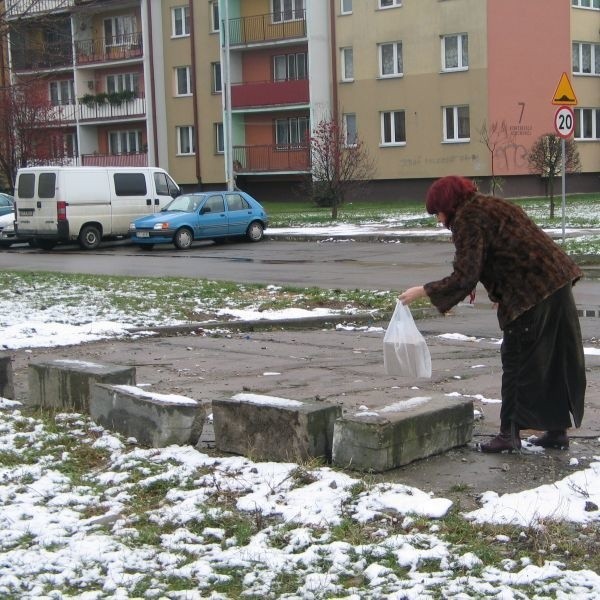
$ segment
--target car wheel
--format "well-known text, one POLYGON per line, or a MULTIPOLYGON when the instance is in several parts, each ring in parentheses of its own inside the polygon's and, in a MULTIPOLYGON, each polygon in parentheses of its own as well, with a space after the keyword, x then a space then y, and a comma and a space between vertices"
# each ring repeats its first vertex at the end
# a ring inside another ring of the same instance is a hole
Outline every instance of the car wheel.
POLYGON ((183 250, 189 249, 191 247, 193 240, 193 234, 191 230, 185 227, 184 227, 175 232, 173 242, 176 248, 183 250))
POLYGON ((253 221, 248 227, 246 233, 247 239, 252 242, 257 242, 263 240, 264 230, 263 225, 258 221, 253 221))
POLYGON ((101 234, 98 228, 91 225, 87 225, 82 228, 80 232, 78 240, 81 247, 86 250, 93 250, 97 248, 100 244, 101 240, 101 234))
POLYGON ((36 239, 38 240, 34 240, 34 246, 47 251, 51 250, 56 246, 56 242, 50 240, 40 239, 36 239))

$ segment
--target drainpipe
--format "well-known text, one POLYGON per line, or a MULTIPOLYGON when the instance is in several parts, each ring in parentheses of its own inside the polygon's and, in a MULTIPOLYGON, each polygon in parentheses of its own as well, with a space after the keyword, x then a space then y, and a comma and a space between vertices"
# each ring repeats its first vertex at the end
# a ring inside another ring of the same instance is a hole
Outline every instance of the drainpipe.
POLYGON ((149 49, 148 50, 150 66, 150 89, 152 113, 152 124, 154 148, 154 164, 159 167, 158 148, 157 118, 156 111, 156 95, 155 88, 154 65, 153 45, 152 26, 152 12, 151 8, 152 2, 151 0, 147 0, 148 30, 149 49))
POLYGON ((332 91, 331 89, 332 105, 332 118, 335 123, 338 123, 339 114, 338 105, 338 92, 337 87, 338 83, 337 68, 337 55, 336 27, 335 6, 336 0, 330 0, 330 29, 331 53, 332 91))
POLYGON ((195 172, 197 181, 201 190, 201 171, 200 148, 199 122, 198 115, 197 93, 196 78, 196 62, 195 33, 194 4, 193 0, 189 0, 189 7, 190 21, 191 25, 190 30, 191 60, 191 81, 192 91, 193 113, 194 125, 195 147, 195 172))

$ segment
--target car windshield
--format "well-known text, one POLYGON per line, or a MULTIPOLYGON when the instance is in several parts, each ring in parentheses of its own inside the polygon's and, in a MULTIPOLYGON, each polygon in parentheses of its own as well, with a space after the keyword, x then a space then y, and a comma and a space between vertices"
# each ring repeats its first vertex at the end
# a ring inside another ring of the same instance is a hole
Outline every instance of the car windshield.
POLYGON ((196 195, 184 195, 176 198, 166 205, 163 211, 189 212, 193 212, 197 210, 200 203, 203 197, 196 195))

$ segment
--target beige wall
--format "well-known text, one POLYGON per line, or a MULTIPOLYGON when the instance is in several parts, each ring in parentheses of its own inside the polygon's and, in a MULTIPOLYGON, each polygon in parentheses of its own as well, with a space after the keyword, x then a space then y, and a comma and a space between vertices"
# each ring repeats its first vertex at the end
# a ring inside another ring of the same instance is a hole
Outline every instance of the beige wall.
MULTIPOLYGON (((377 1, 354 2, 354 14, 336 18, 337 47, 353 46, 355 82, 339 84, 339 106, 342 112, 357 113, 359 134, 368 146, 377 166, 376 179, 419 178, 456 173, 473 176, 486 174, 488 160, 476 129, 486 116, 487 97, 486 66, 486 32, 485 3, 480 0, 455 0, 444 2, 433 0, 406 3, 400 8, 376 10, 377 1), (467 72, 441 73, 441 34, 469 33, 469 68, 467 72), (470 105, 471 137, 470 143, 442 143, 442 106, 470 105), (380 111, 405 110, 407 146, 380 147, 380 111), (377 43, 401 41, 403 47, 404 77, 378 80, 379 65, 377 43)), ((338 74, 341 74, 338 51, 338 74)))

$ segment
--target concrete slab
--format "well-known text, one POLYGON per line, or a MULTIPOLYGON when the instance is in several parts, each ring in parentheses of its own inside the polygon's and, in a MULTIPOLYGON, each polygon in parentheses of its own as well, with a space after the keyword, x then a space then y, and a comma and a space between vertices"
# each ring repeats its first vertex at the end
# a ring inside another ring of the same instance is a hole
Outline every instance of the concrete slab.
POLYGON ((136 373, 135 367, 67 358, 33 361, 29 365, 29 392, 23 403, 29 406, 51 408, 88 413, 91 391, 93 383, 102 383, 135 385, 136 373))
POLYGON ((416 396, 375 410, 360 411, 337 420, 334 427, 332 456, 334 464, 343 468, 371 472, 381 472, 402 466, 414 461, 466 444, 471 440, 473 431, 473 403, 471 399, 427 396, 416 396))
POLYGON ((134 437, 140 444, 152 447, 164 447, 172 444, 187 445, 196 445, 202 432, 206 411, 204 406, 195 399, 171 394, 159 394, 129 385, 93 384, 89 407, 91 418, 97 423, 110 430, 118 432, 128 437, 134 437))
POLYGON ((213 422, 216 448, 221 451, 248 456, 256 460, 297 461, 321 457, 330 460, 334 425, 335 420, 341 416, 341 407, 325 403, 311 403, 277 397, 243 393, 236 395, 230 399, 213 400, 213 422))

